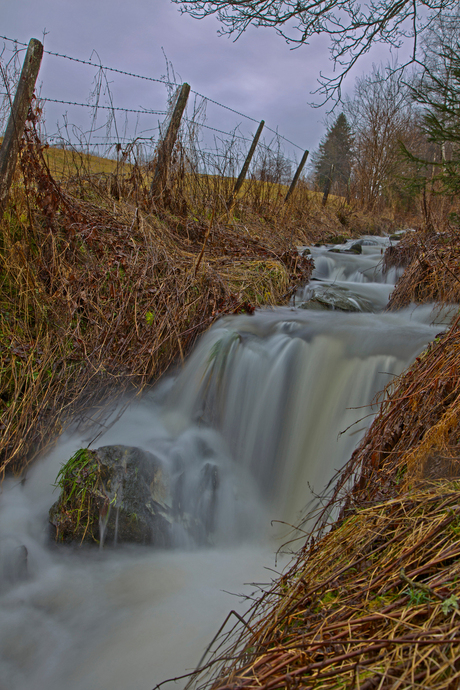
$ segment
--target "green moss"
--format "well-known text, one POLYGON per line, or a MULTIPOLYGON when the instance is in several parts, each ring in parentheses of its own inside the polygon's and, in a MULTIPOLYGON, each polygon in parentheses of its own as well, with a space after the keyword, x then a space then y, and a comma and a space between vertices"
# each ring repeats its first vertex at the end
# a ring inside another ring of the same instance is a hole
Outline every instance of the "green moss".
POLYGON ((79 449, 61 469, 57 476, 55 485, 61 492, 59 500, 50 510, 51 523, 56 527, 56 541, 79 540, 83 541, 87 535, 92 540, 97 540, 94 534, 97 520, 95 516, 99 511, 93 511, 94 502, 103 497, 100 490, 101 480, 101 469, 95 453, 87 449, 79 449))

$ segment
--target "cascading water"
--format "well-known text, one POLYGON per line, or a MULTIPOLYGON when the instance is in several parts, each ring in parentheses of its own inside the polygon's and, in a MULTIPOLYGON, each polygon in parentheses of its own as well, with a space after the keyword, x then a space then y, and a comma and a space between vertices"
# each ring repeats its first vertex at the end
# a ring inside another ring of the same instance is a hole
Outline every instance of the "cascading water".
POLYGON ((268 581, 262 566, 271 566, 280 530, 270 526, 273 519, 294 524, 314 491, 319 493, 351 454, 371 420, 369 405, 378 391, 405 368, 441 328, 430 324, 431 308, 423 307, 394 314, 381 313, 397 274, 383 276, 379 264, 386 240, 367 238, 361 255, 332 253, 323 248, 311 249, 317 266, 311 284, 297 292, 290 307, 259 311, 252 316, 223 317, 203 338, 183 369, 129 409, 97 442, 97 446, 113 444, 136 445, 154 454, 167 473, 176 496, 180 491, 182 512, 208 525, 207 546, 197 546, 184 529, 175 529, 175 550, 164 551, 133 547, 75 552, 61 548, 51 549, 47 540, 47 513, 56 496, 52 486, 61 464, 89 440, 75 435, 62 440, 53 452, 29 472, 25 482, 4 481, 0 503, 0 690, 45 690, 96 688, 100 690, 150 689, 157 683, 193 668, 210 638, 230 609, 244 610, 245 604, 220 590, 241 591, 242 581, 268 581), (214 481, 202 484, 205 476, 212 476, 214 481))

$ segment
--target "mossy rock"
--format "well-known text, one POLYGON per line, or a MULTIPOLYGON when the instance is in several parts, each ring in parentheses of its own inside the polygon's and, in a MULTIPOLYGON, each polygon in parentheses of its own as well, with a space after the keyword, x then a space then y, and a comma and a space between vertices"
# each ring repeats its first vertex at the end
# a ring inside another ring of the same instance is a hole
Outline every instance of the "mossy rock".
POLYGON ((61 469, 56 484, 61 490, 60 498, 50 509, 49 514, 55 540, 59 543, 94 544, 136 543, 166 547, 170 545, 172 517, 171 502, 168 482, 160 462, 154 455, 139 448, 119 445, 102 447, 96 450, 79 450, 61 469))
POLYGON ((341 234, 337 235, 331 235, 326 238, 324 242, 326 244, 343 244, 347 242, 349 238, 348 236, 345 236, 341 234))
POLYGON ((329 253, 350 254, 362 254, 362 243, 360 242, 355 242, 350 248, 346 249, 340 249, 336 247, 334 247, 328 250, 329 253))

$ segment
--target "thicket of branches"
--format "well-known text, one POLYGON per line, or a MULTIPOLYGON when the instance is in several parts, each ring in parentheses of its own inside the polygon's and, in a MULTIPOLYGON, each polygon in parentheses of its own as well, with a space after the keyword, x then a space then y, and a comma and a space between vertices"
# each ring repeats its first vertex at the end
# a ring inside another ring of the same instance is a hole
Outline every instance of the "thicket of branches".
POLYGON ((216 15, 222 26, 221 33, 239 36, 251 25, 274 28, 289 43, 298 45, 307 44, 311 38, 319 34, 329 34, 331 58, 336 69, 334 78, 320 74, 318 91, 326 100, 339 98, 344 77, 361 57, 366 54, 375 43, 380 42, 397 49, 409 38, 413 43, 413 50, 407 64, 418 62, 423 52, 419 50, 420 39, 433 25, 449 16, 456 16, 458 0, 380 0, 367 4, 354 0, 246 0, 173 0, 182 10, 199 19, 209 15, 216 15))
POLYGON ((357 79, 353 96, 344 99, 343 111, 328 129, 325 137, 313 157, 315 184, 320 191, 323 187, 326 173, 334 163, 333 191, 371 211, 391 208, 397 214, 422 214, 427 224, 456 217, 456 196, 460 188, 460 26, 457 13, 454 21, 453 16, 441 17, 426 31, 420 48, 421 56, 420 65, 409 75, 403 76, 395 66, 373 66, 371 72, 357 79), (344 170, 348 173, 348 184, 344 184, 344 170))

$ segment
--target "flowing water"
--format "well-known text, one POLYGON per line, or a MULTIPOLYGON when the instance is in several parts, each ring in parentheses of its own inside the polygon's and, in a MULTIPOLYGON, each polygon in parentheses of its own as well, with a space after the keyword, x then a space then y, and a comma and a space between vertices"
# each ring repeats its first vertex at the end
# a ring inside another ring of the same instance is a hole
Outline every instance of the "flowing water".
POLYGON ((383 275, 379 265, 386 239, 366 238, 361 255, 331 253, 325 247, 311 249, 317 266, 311 284, 297 292, 290 307, 261 310, 250 316, 224 317, 209 330, 178 374, 167 379, 141 401, 134 404, 97 442, 94 447, 116 443, 139 446, 158 457, 182 497, 186 513, 196 515, 206 502, 202 486, 203 468, 212 467, 219 480, 212 499, 212 526, 205 547, 194 544, 182 529, 175 532, 175 548, 164 551, 137 547, 78 551, 49 547, 46 514, 57 496, 52 486, 61 464, 90 439, 76 435, 65 437, 48 457, 32 468, 24 482, 4 481, 0 501, 0 690, 88 690, 150 690, 157 683, 192 669, 230 609, 245 611, 245 598, 227 593, 255 592, 243 583, 271 581, 274 551, 288 531, 285 524, 299 522, 305 504, 326 485, 349 457, 370 423, 373 397, 420 352, 442 327, 431 324, 431 308, 421 307, 394 314, 381 313, 398 274, 383 275), (324 308, 326 304, 354 309, 350 312, 324 308))

